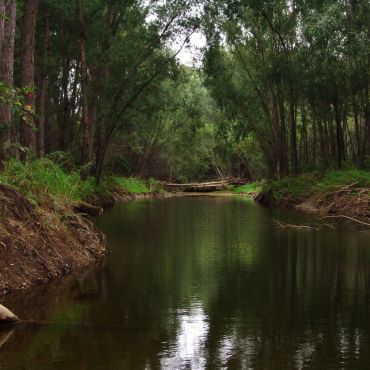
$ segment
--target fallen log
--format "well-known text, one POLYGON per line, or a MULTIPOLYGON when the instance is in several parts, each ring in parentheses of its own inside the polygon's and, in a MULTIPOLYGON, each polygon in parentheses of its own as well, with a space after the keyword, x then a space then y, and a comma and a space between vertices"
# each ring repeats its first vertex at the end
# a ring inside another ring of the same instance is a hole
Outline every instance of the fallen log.
POLYGON ((228 182, 224 181, 217 181, 217 182, 195 183, 177 184, 179 183, 168 183, 164 185, 164 188, 172 192, 180 191, 181 192, 209 192, 222 190, 226 190, 228 187, 228 182))
POLYGON ((20 322, 20 319, 8 309, 2 305, 0 303, 0 324, 7 324, 20 322))

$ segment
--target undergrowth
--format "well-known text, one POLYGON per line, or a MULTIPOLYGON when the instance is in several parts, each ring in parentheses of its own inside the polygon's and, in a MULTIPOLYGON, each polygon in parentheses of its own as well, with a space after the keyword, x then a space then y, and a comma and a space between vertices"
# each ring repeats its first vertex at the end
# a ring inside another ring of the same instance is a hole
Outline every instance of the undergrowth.
POLYGON ((148 187, 141 179, 133 178, 113 177, 113 183, 124 190, 129 193, 137 194, 142 193, 146 193, 150 191, 148 187))
POLYGON ((0 183, 9 185, 15 188, 26 196, 32 201, 39 202, 49 199, 66 202, 71 202, 82 201, 88 198, 91 194, 96 193, 108 195, 113 188, 120 187, 126 192, 135 194, 142 193, 146 193, 150 191, 159 191, 160 187, 160 183, 155 180, 145 181, 137 178, 109 177, 103 178, 99 185, 96 184, 95 179, 91 177, 85 180, 81 179, 79 172, 75 170, 68 172, 59 165, 47 158, 43 158, 25 163, 15 160, 11 160, 5 163, 4 170, 0 174, 0 183))
POLYGON ((233 192, 238 193, 251 194, 260 193, 262 190, 263 186, 263 182, 253 182, 251 183, 239 186, 235 186, 230 189, 233 192))
POLYGON ((275 202, 278 203, 285 201, 298 202, 303 200, 314 194, 323 194, 340 189, 349 185, 354 185, 355 188, 370 188, 370 172, 354 169, 349 170, 333 171, 322 173, 311 173, 294 176, 288 176, 278 179, 252 183, 238 187, 234 187, 231 191, 241 193, 271 193, 275 202))

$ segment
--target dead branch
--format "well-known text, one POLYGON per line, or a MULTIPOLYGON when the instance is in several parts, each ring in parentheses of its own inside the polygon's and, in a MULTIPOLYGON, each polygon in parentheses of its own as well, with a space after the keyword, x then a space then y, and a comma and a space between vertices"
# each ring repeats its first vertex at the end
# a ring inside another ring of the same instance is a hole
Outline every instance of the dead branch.
POLYGON ((329 215, 331 216, 327 216, 321 217, 321 219, 334 218, 344 218, 352 221, 362 225, 369 226, 370 228, 370 223, 364 222, 349 216, 343 215, 329 215))
POLYGON ((299 229, 314 230, 318 230, 318 229, 308 225, 288 224, 289 223, 287 223, 275 220, 273 221, 274 225, 275 225, 280 228, 286 228, 299 229))
POLYGON ((348 185, 337 190, 330 192, 326 193, 327 195, 332 194, 334 194, 346 191, 351 191, 356 189, 350 189, 354 186, 358 184, 358 182, 354 182, 354 183, 348 185))

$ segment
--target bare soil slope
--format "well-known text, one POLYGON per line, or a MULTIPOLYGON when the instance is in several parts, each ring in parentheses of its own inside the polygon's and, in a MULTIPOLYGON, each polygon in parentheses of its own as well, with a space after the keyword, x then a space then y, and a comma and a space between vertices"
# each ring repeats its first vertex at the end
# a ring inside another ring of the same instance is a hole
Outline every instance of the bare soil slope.
POLYGON ((71 207, 65 206, 56 208, 51 201, 41 206, 33 204, 21 194, 9 186, 0 184, 0 295, 8 294, 12 291, 29 288, 34 285, 50 281, 67 274, 81 267, 96 261, 105 254, 105 247, 104 238, 91 221, 75 213, 71 207))

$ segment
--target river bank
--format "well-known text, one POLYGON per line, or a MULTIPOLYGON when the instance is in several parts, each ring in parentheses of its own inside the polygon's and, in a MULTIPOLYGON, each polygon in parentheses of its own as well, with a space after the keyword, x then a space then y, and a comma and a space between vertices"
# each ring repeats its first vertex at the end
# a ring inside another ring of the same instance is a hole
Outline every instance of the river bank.
MULTIPOLYGON (((106 253, 104 236, 95 226, 90 217, 100 215, 104 209, 112 207, 115 203, 141 198, 150 198, 167 196, 161 189, 159 183, 154 181, 146 182, 136 179, 114 178, 106 179, 97 187, 90 179, 82 181, 78 175, 66 172, 49 160, 43 160, 26 164, 12 163, 0 177, 0 296, 52 281, 99 261, 106 253)), ((294 208, 316 212, 324 217, 328 216, 349 218, 357 222, 370 223, 370 174, 363 171, 344 171, 325 174, 314 173, 255 183, 232 188, 232 193, 247 195, 266 206, 294 208)), ((176 193, 171 195, 185 195, 176 193)))
POLYGON ((83 182, 73 174, 68 174, 51 162, 46 160, 36 163, 11 165, 4 173, 0 174, 0 296, 31 288, 57 279, 98 261, 106 254, 105 237, 95 226, 91 218, 98 215, 118 201, 127 201, 138 198, 148 198, 161 196, 158 191, 152 191, 140 180, 118 178, 100 187, 92 187, 90 181, 83 182))
POLYGON ((260 203, 271 207, 277 207, 294 208, 317 213, 322 217, 334 217, 350 219, 355 222, 370 224, 370 173, 365 171, 355 170, 347 171, 335 171, 327 173, 311 173, 294 176, 285 177, 277 180, 266 180, 249 184, 241 187, 236 187, 232 189, 234 193, 242 194, 250 196, 260 203))

